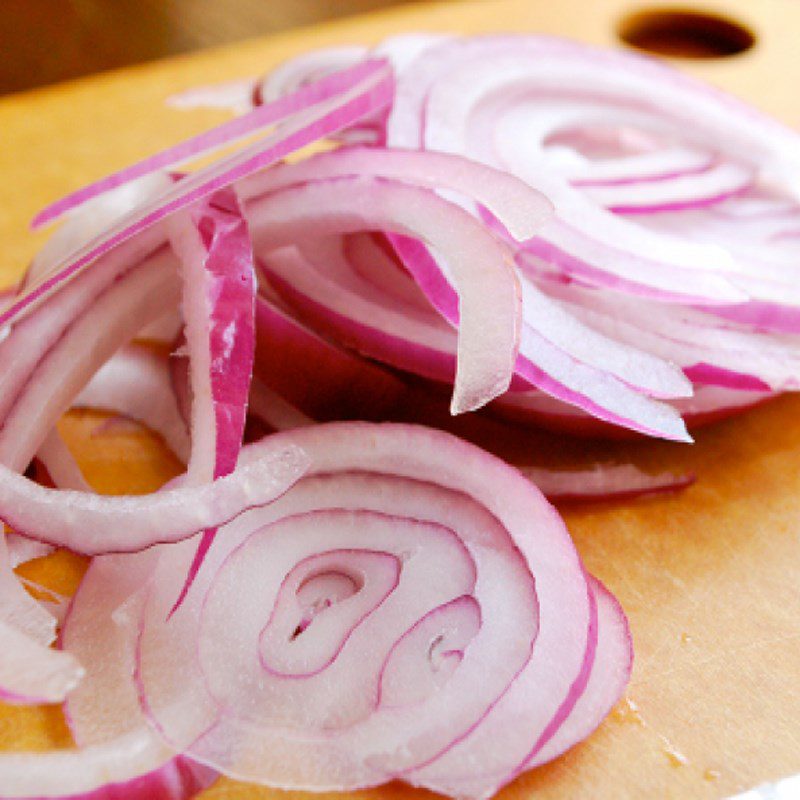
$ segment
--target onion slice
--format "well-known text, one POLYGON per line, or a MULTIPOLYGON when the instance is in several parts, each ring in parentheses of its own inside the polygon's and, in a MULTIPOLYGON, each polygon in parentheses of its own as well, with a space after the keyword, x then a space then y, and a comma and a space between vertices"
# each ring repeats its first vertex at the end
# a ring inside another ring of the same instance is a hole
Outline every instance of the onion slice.
POLYGON ((240 182, 237 188, 243 198, 249 199, 265 195, 286 187, 308 182, 347 177, 373 177, 390 179, 438 190, 451 190, 480 203, 492 212, 516 240, 524 241, 532 237, 552 214, 552 206, 545 196, 509 174, 461 157, 440 153, 423 153, 407 150, 379 148, 350 147, 316 155, 296 164, 282 164, 240 182))
POLYGON ((140 422, 159 435, 183 464, 188 463, 190 443, 187 427, 179 411, 171 383, 168 359, 147 346, 135 343, 122 348, 97 371, 90 381, 72 401, 72 407, 82 407, 112 411, 140 422))
POLYGON ((459 302, 458 360, 451 407, 453 414, 478 408, 507 389, 510 382, 518 346, 520 307, 519 288, 510 252, 467 213, 426 190, 401 184, 358 178, 344 178, 284 189, 247 206, 247 216, 253 232, 255 251, 260 256, 280 247, 302 241, 308 226, 313 223, 318 234, 346 233, 380 228, 425 239, 435 248, 448 254, 459 302))
MULTIPOLYGON (((171 220, 171 237, 174 248, 181 258, 183 285, 183 311, 191 393, 191 450, 186 479, 190 483, 207 482, 229 474, 235 468, 243 437, 248 397, 252 375, 255 342, 254 323, 255 274, 249 232, 235 191, 228 189, 218 191, 205 202, 171 220)), ((214 528, 207 528, 199 545, 195 563, 188 573, 187 586, 191 581, 215 534, 214 528)))
MULTIPOLYGON (((138 647, 138 686, 152 721, 172 745, 229 774, 286 788, 349 788, 383 782, 429 764, 450 763, 456 751, 460 774, 472 775, 488 763, 470 743, 494 715, 498 702, 524 679, 530 712, 521 728, 506 716, 504 742, 515 737, 526 752, 551 737, 576 701, 591 671, 597 636, 593 596, 560 521, 533 486, 501 462, 445 434, 412 426, 338 423, 292 431, 270 439, 295 442, 311 455, 313 466, 307 477, 275 504, 246 513, 218 535, 181 608, 165 623, 177 590, 170 576, 191 558, 191 543, 163 549, 150 584, 138 647), (235 626, 230 615, 231 585, 237 586, 235 626), (440 577, 427 583, 423 576, 434 567, 440 577), (497 652, 508 652, 498 670, 497 652), (374 687, 364 694, 352 685, 374 687)), ((491 767, 510 775, 519 757, 513 748, 491 767)))
POLYGON ((306 470, 307 458, 297 447, 274 447, 269 443, 241 462, 234 472, 210 484, 172 488, 147 496, 99 496, 82 492, 61 491, 40 486, 0 465, 0 517, 15 530, 30 538, 90 555, 100 553, 140 550, 160 542, 175 542, 190 537, 205 527, 215 527, 235 517, 247 508, 268 502, 280 495, 306 470))
POLYGON ((339 90, 330 92, 325 98, 311 104, 301 113, 287 114, 278 130, 230 155, 222 158, 188 176, 157 196, 120 217, 115 223, 52 267, 49 272, 18 296, 9 308, 0 313, 0 324, 7 322, 78 273, 99 257, 139 233, 152 230, 161 220, 243 177, 272 164, 296 150, 355 122, 377 109, 384 108, 391 98, 393 88, 391 75, 385 63, 371 61, 359 66, 339 90))
POLYGON ((628 499, 645 495, 676 491, 690 486, 696 478, 692 475, 677 475, 670 473, 650 475, 640 470, 632 464, 607 465, 598 464, 591 468, 578 470, 556 470, 524 466, 519 469, 552 501, 559 502, 599 500, 603 501, 628 499))

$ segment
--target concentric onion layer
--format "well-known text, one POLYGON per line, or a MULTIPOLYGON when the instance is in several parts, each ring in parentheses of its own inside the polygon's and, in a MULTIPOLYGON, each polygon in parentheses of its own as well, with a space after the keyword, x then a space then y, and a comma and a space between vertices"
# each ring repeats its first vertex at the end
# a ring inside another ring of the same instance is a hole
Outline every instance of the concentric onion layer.
MULTIPOLYGON (((457 200, 499 234, 514 241, 523 292, 523 321, 517 374, 559 401, 552 417, 576 416, 579 428, 598 436, 614 429, 590 420, 589 415, 619 426, 679 438, 674 421, 614 385, 613 377, 653 398, 677 398, 673 404, 695 425, 750 406, 753 393, 795 390, 800 384, 796 353, 800 318, 796 273, 800 207, 797 202, 798 138, 795 132, 729 96, 640 55, 600 50, 564 40, 529 36, 448 37, 400 36, 388 39, 369 52, 390 58, 397 76, 396 97, 387 118, 351 127, 339 140, 385 145, 390 159, 407 159, 406 147, 429 154, 432 164, 445 154, 458 155, 518 179, 549 198, 555 212, 533 235, 521 240, 474 191, 457 200), (665 368, 677 364, 702 394, 702 413, 691 412, 665 368), (558 364, 547 343, 559 346, 576 361, 558 364), (556 301, 557 312, 539 300, 537 289, 556 301), (584 326, 580 336, 569 335, 577 320, 584 326), (738 399, 715 388, 742 392, 738 399), (582 410, 582 414, 564 410, 566 404, 582 410)), ((361 269, 393 313, 372 313, 373 334, 360 318, 337 318, 334 306, 308 306, 309 293, 289 287, 304 304, 304 320, 315 317, 320 328, 338 324, 337 338, 371 356, 428 377, 439 377, 450 365, 418 344, 418 330, 408 329, 407 347, 399 347, 392 317, 401 312, 413 323, 416 314, 395 304, 396 274, 361 269)), ((458 318, 447 282, 447 258, 419 247, 393 238, 399 254, 438 312, 452 322, 458 318)), ((262 81, 262 89, 276 96, 284 84, 296 86, 368 55, 367 51, 322 50, 287 63, 262 81)), ((379 148, 350 147, 309 160, 299 167, 308 181, 330 179, 337 160, 354 174, 375 174, 368 153, 379 163, 379 148)), ((281 186, 295 167, 287 167, 248 183, 281 186)), ((318 262, 321 249, 306 241, 302 255, 306 262, 318 262)), ((409 170, 399 179, 419 183, 421 173, 409 170)), ((442 181, 437 188, 453 200, 452 185, 442 181)), ((341 274, 332 267, 323 269, 329 282, 341 274)))
MULTIPOLYGON (((396 778, 441 791, 473 797, 486 797, 538 758, 551 757, 589 733, 600 721, 623 688, 630 669, 630 645, 623 614, 586 575, 561 520, 536 489, 516 471, 486 453, 447 434, 415 426, 333 422, 275 435, 276 446, 295 445, 310 455, 312 465, 306 476, 278 501, 248 511, 220 529, 182 605, 168 618, 180 588, 174 576, 184 574, 195 554, 192 540, 135 555, 98 558, 76 599, 65 634, 66 645, 93 665, 69 704, 70 721, 78 742, 93 744, 137 729, 144 715, 170 748, 232 776, 277 787, 322 790, 374 785, 396 778), (95 632, 109 630, 101 646, 95 632), (578 702, 587 709, 574 720, 578 702)), ((249 459, 264 444, 246 448, 249 459)))

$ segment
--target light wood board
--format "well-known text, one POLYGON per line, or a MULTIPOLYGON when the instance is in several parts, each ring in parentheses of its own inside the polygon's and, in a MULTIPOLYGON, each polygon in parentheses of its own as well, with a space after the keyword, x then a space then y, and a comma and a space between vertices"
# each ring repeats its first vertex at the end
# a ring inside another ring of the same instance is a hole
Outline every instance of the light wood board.
MULTIPOLYGON (((636 666, 627 698, 592 738, 554 763, 522 778, 502 793, 504 800, 531 798, 716 798, 800 770, 800 399, 786 396, 737 419, 703 430, 692 447, 653 442, 622 445, 564 445, 566 455, 630 458, 645 467, 695 470, 699 482, 680 496, 566 511, 567 521, 587 565, 617 594, 630 616, 636 648, 636 666)), ((44 203, 81 184, 222 120, 222 114, 207 112, 181 113, 164 108, 165 96, 192 85, 259 73, 303 49, 336 43, 371 42, 403 30, 518 31, 558 33, 601 44, 614 44, 616 22, 633 8, 627 0, 506 0, 408 7, 113 73, 0 100, 0 282, 11 282, 43 239, 26 231, 27 220, 44 203)), ((797 33, 800 28, 800 5, 792 0, 734 0, 704 5, 746 23, 757 35, 755 48, 731 59, 680 62, 680 66, 738 94, 795 125, 799 123, 797 33)), ((156 442, 141 432, 113 428, 91 438, 97 416, 77 413, 62 423, 65 433, 100 490, 115 491, 151 488, 177 468, 156 442), (134 459, 135 468, 120 469, 121 457, 134 459)), ((14 749, 68 746, 68 736, 56 711, 0 708, 0 746, 14 749)), ((63 555, 50 563, 31 567, 27 572, 64 589, 75 583, 81 562, 63 555)), ((204 800, 278 798, 279 794, 222 780, 202 796, 204 800)), ((375 800, 423 795, 395 785, 357 795, 375 800)))

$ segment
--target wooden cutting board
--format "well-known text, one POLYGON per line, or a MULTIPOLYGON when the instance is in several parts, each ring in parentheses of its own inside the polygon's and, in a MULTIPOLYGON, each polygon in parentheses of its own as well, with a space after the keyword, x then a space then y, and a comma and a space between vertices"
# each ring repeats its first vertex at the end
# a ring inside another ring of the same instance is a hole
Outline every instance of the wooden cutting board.
MULTIPOLYGON (((736 419, 699 432, 694 447, 647 441, 624 445, 587 445, 532 438, 531 449, 566 463, 572 458, 630 459, 647 468, 695 471, 699 481, 679 496, 564 511, 585 563, 619 596, 631 619, 637 662, 627 697, 592 738, 553 764, 525 776, 503 792, 503 798, 717 798, 800 770, 800 398, 784 397, 736 419)), ((410 30, 524 31, 562 34, 601 44, 618 44, 615 29, 634 8, 629 0, 504 0, 413 6, 121 71, 0 100, 0 280, 11 283, 43 239, 26 231, 26 223, 39 207, 70 189, 222 120, 221 113, 168 111, 163 102, 168 95, 189 86, 259 73, 304 49, 338 43, 374 42, 389 34, 410 30)), ((791 123, 799 124, 797 34, 800 29, 800 5, 794 0, 729 0, 704 6, 744 24, 756 35, 755 47, 736 57, 678 62, 679 66, 734 92, 791 123)), ((98 415, 78 413, 63 420, 63 430, 96 487, 103 491, 147 491, 179 468, 153 437, 124 425, 99 426, 98 415)), ((0 746, 13 750, 70 745, 58 710, 0 708, 0 746)), ((82 561, 64 554, 26 568, 26 574, 67 592, 80 575, 82 561)), ((278 798, 278 793, 221 780, 202 798, 278 798)), ((396 785, 352 796, 382 800, 423 794, 396 785)))

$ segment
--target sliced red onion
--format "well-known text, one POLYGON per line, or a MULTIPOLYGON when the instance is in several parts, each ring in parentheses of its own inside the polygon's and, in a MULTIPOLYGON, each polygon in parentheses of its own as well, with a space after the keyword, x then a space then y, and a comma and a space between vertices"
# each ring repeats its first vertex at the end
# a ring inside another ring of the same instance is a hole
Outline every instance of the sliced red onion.
POLYGON ((166 105, 173 108, 183 110, 208 109, 216 109, 238 113, 245 113, 253 109, 257 83, 256 79, 239 79, 206 86, 193 87, 181 92, 169 96, 166 100, 166 105))
POLYGON ((86 665, 85 681, 70 693, 66 707, 67 722, 81 749, 52 751, 44 753, 5 753, 0 756, 0 795, 14 800, 52 798, 75 800, 186 800, 209 785, 216 776, 211 770, 174 755, 150 730, 140 710, 136 693, 125 694, 133 667, 132 647, 115 662, 118 672, 113 672, 109 661, 101 657, 106 650, 118 650, 129 642, 138 622, 136 596, 141 588, 153 550, 138 556, 125 559, 99 558, 92 562, 71 605, 62 634, 63 647, 86 665), (100 696, 113 689, 114 703, 96 702, 100 696))
POLYGON ((0 753, 0 792, 5 800, 150 800, 188 800, 210 785, 216 776, 214 772, 183 758, 171 758, 146 729, 103 744, 79 750, 55 750, 44 753, 0 753))
POLYGON ((171 386, 170 373, 166 357, 143 345, 131 344, 121 349, 98 370, 90 381, 72 401, 73 407, 85 407, 116 412, 143 424, 161 436, 177 457, 184 463, 188 463, 190 444, 187 427, 177 405, 176 398, 171 386))
POLYGON ((424 238, 435 248, 448 253, 461 312, 458 337, 458 358, 452 405, 453 414, 479 407, 508 388, 517 352, 520 308, 517 279, 505 247, 458 207, 425 190, 400 184, 357 178, 326 181, 282 190, 250 204, 247 213, 253 233, 256 253, 260 256, 281 246, 302 241, 308 225, 313 222, 319 235, 360 231, 378 228, 424 238))
POLYGON ((692 175, 677 177, 669 181, 669 187, 662 186, 655 182, 645 182, 622 188, 615 186, 601 186, 587 187, 583 190, 593 201, 618 214, 632 214, 655 213, 685 209, 693 209, 718 203, 743 191, 753 183, 753 173, 739 164, 724 162, 709 167, 706 171, 692 175))
MULTIPOLYGON (((601 419, 648 434, 683 441, 691 440, 679 416, 667 405, 655 402, 630 389, 612 375, 589 367, 555 345, 536 328, 523 324, 521 332, 520 353, 515 365, 516 373, 527 382, 563 402, 576 406, 601 419)), ((393 237, 394 247, 438 310, 454 323, 458 321, 458 311, 453 301, 453 291, 446 278, 446 269, 428 249, 406 238, 393 237)), ((557 307, 550 306, 551 318, 548 332, 553 331, 552 338, 565 343, 572 337, 569 329, 574 328, 567 317, 560 320, 557 307), (558 325, 566 320, 567 325, 558 325)), ((666 365, 657 366, 650 374, 673 375, 672 387, 681 386, 680 394, 686 394, 685 381, 666 365)), ((537 298, 539 293, 529 287, 527 296, 537 298)), ((617 364, 623 364, 622 359, 616 359, 617 364)))
MULTIPOLYGON (((376 291, 367 289, 360 294, 332 279, 330 275, 334 259, 341 259, 341 239, 336 239, 324 258, 317 247, 313 262, 295 248, 282 248, 269 253, 261 258, 262 273, 266 282, 299 317, 318 332, 368 357, 426 378, 451 383, 456 371, 456 332, 432 308, 425 312, 404 308, 376 291)), ((306 254, 313 248, 304 247, 306 254)))
POLYGON ((424 310, 430 309, 430 303, 411 277, 396 255, 390 243, 382 234, 352 234, 344 237, 343 246, 343 254, 347 263, 351 266, 353 271, 364 281, 405 304, 424 310))
POLYGON ((243 198, 249 199, 265 195, 283 188, 308 182, 354 176, 393 179, 432 189, 455 191, 482 204, 494 214, 516 240, 523 241, 534 236, 552 213, 552 206, 545 196, 511 175, 459 157, 436 153, 424 153, 394 149, 354 147, 340 149, 314 156, 296 164, 283 164, 238 183, 237 188, 243 198))
POLYGON ((93 238, 99 235, 118 218, 160 195, 175 183, 174 176, 160 171, 154 172, 121 184, 71 210, 66 220, 52 235, 33 259, 23 278, 23 286, 29 286, 37 283, 62 261, 93 238))
MULTIPOLYGON (((132 274, 138 270, 167 276, 174 271, 175 260, 166 248, 156 246, 155 252, 145 255, 155 242, 143 243, 136 241, 101 259, 95 268, 54 295, 43 299, 25 318, 15 323, 0 345, 0 365, 2 372, 0 379, 0 416, 5 422, 31 378, 32 374, 62 341, 67 331, 92 308, 99 298, 113 290, 115 282, 127 273, 132 274)), ((144 320, 130 320, 127 324, 134 325, 136 334, 144 320)))
POLYGON ((87 554, 140 550, 159 542, 174 542, 190 537, 205 527, 215 527, 235 517, 247 508, 268 502, 281 494, 304 472, 307 462, 305 456, 296 448, 282 448, 268 444, 241 463, 234 473, 202 486, 173 488, 148 496, 99 496, 81 492, 61 491, 40 486, 0 465, 0 517, 17 531, 31 538, 87 554))
POLYGON ((682 132, 671 130, 662 120, 626 107, 617 108, 604 97, 593 101, 564 95, 553 99, 545 93, 510 107, 504 107, 496 129, 495 143, 499 157, 513 170, 535 171, 537 167, 555 171, 597 203, 619 213, 647 213, 712 205, 741 192, 754 181, 753 169, 721 159, 714 148, 704 149, 693 143, 687 147, 678 141, 682 132))
POLYGON ((83 671, 76 659, 69 655, 52 649, 48 646, 55 640, 56 619, 25 590, 13 572, 9 561, 4 535, 0 540, 0 653, 0 701, 12 704, 60 703, 81 679, 83 671))
MULTIPOLYGON (((430 379, 446 381, 452 380, 454 356, 451 337, 429 313, 419 320, 419 314, 399 313, 397 303, 372 291, 355 294, 350 288, 331 281, 329 266, 337 255, 331 251, 316 269, 296 251, 283 249, 269 254, 263 261, 265 276, 289 305, 317 330, 370 357, 430 379)), ((649 433, 658 432, 671 438, 681 438, 686 436, 677 414, 642 397, 611 378, 567 359, 525 325, 522 334, 521 353, 516 366, 517 373, 544 389, 599 416, 649 433), (557 382, 537 370, 537 364, 547 365, 549 374, 564 382, 557 382)))
POLYGON ((693 475, 679 475, 668 473, 650 475, 640 470, 632 464, 609 465, 597 464, 593 468, 577 470, 555 470, 536 467, 520 467, 521 472, 536 485, 552 501, 562 501, 613 500, 628 499, 644 495, 675 491, 685 488, 693 483, 695 479, 693 475))
MULTIPOLYGON (((7 394, 3 399, 13 396, 13 405, 6 415, 0 435, 0 463, 19 471, 25 468, 59 417, 70 405, 73 398, 89 380, 94 372, 120 347, 132 339, 144 323, 159 316, 177 304, 177 275, 161 259, 153 258, 134 268, 93 299, 93 304, 69 325, 58 340, 27 375, 27 381, 19 394, 7 394)), ((78 281, 67 289, 81 286, 84 281, 78 281)))
POLYGON ((266 105, 262 105, 244 116, 225 123, 78 190, 42 210, 31 223, 34 228, 44 225, 57 219, 64 213, 81 205, 91 199, 148 174, 184 163, 215 151, 223 146, 233 143, 293 116, 348 90, 372 72, 375 64, 364 62, 331 75, 326 75, 266 105))
POLYGON ((272 103, 340 70, 348 69, 367 58, 369 53, 368 48, 356 45, 311 50, 281 64, 258 82, 255 96, 258 104, 267 104, 272 103))
MULTIPOLYGON (((174 601, 176 567, 191 558, 191 543, 164 549, 152 579, 139 646, 138 681, 148 712, 162 734, 195 757, 239 777, 285 787, 345 788, 382 782, 428 763, 437 764, 460 748, 459 769, 469 775, 488 766, 469 744, 491 717, 494 730, 496 703, 524 679, 531 713, 519 729, 507 716, 508 733, 530 750, 547 730, 555 731, 581 693, 577 676, 591 671, 596 634, 591 593, 558 519, 527 480, 495 459, 445 434, 414 427, 337 424, 294 431, 270 439, 296 442, 311 455, 317 477, 308 477, 276 504, 246 513, 218 535, 183 605, 166 623, 164 613, 174 601), (230 580, 237 586, 236 627, 230 616, 230 580), (422 577, 433 568, 439 577, 432 582, 422 577), (431 644, 431 629, 446 637, 431 644), (497 652, 508 652, 498 670, 497 652), (444 674, 425 677, 431 667, 444 674), (352 686, 374 687, 364 694, 352 686)), ((491 766, 510 772, 516 765, 516 752, 491 766)))
POLYGON ((83 675, 83 669, 71 655, 44 646, 6 622, 0 620, 0 646, 4 655, 0 662, 0 701, 10 704, 48 704, 61 702, 78 683, 83 675))
MULTIPOLYGON (((358 46, 325 48, 302 54, 285 62, 264 77, 257 85, 253 95, 253 102, 257 104, 273 100, 327 74, 336 69, 342 69, 368 57, 377 58, 386 58, 391 62, 395 75, 399 74, 426 49, 448 37, 441 34, 411 33, 395 35, 384 40, 371 50, 358 46)), ((384 110, 336 134, 335 139, 352 143, 379 144, 383 139, 386 114, 384 110)))
POLYGON ((542 285, 549 295, 562 301, 574 315, 610 337, 635 345, 663 358, 672 358, 681 366, 688 377, 700 384, 713 384, 746 390, 792 389, 797 387, 800 376, 800 361, 794 341, 723 322, 716 317, 689 309, 678 310, 595 290, 545 281, 542 285))
MULTIPOLYGON (((255 221, 257 248, 275 286, 293 306, 303 300, 306 315, 322 320, 323 330, 333 331, 357 349, 401 368, 437 379, 448 379, 451 372, 449 348, 426 314, 421 328, 414 329, 419 312, 406 308, 401 315, 390 304, 382 304, 377 315, 370 310, 369 299, 348 293, 346 302, 319 282, 326 280, 324 268, 316 275, 299 263, 297 253, 266 254, 269 249, 301 239, 299 233, 266 240, 258 231, 261 221, 255 221), (324 297, 333 298, 334 306, 330 311, 324 297), (297 294, 297 281, 304 283, 301 295, 297 294), (355 324, 348 322, 347 316, 355 313, 355 324), (281 287, 274 283, 278 269, 281 287), (292 291, 294 302, 285 293, 292 291)), ((677 414, 647 400, 600 372, 585 368, 531 329, 523 328, 524 359, 517 368, 527 380, 612 421, 671 438, 687 438, 677 414)), ((447 260, 447 267, 401 240, 394 243, 416 280, 441 313, 460 326, 455 290, 443 276, 453 271, 449 264, 465 265, 454 253, 447 260)), ((636 354, 619 348, 622 357, 613 362, 632 380, 645 378, 663 394, 687 393, 688 385, 684 378, 669 366, 652 359, 645 369, 626 369, 627 360, 636 354)), ((554 305, 548 305, 551 321, 541 312, 548 302, 531 286, 526 292, 536 300, 537 317, 560 343, 568 343, 593 360, 592 348, 584 346, 573 322, 554 305)), ((250 218, 256 218, 262 205, 317 192, 334 196, 337 187, 355 179, 340 179, 329 183, 314 183, 268 195, 255 203, 250 218)), ((377 198, 361 212, 361 221, 327 223, 323 233, 350 231, 382 224, 371 220, 369 214, 377 214, 377 198)), ((389 185, 381 184, 368 191, 389 195, 389 185)), ((392 191, 415 194, 413 188, 396 186, 392 191)), ((480 335, 486 348, 487 331, 493 328, 488 322, 480 335)), ((486 315, 491 311, 487 303, 480 313, 486 315)), ((609 352, 615 356, 615 345, 608 343, 609 352)), ((286 215, 285 201, 279 210, 286 215)), ((367 187, 360 190, 367 196, 367 187)))
POLYGON ((377 365, 366 361, 321 338, 279 307, 276 300, 259 297, 256 303, 256 334, 257 340, 255 370, 258 377, 303 413, 318 420, 326 421, 337 418, 381 419, 392 415, 394 409, 403 402, 407 388, 403 382, 377 365))
MULTIPOLYGON (((161 220, 243 177, 271 164, 300 148, 353 123, 389 102, 393 88, 389 69, 384 63, 371 61, 358 66, 340 88, 324 93, 324 98, 309 103, 303 112, 288 115, 279 130, 229 156, 224 157, 178 182, 173 187, 121 217, 103 232, 62 260, 18 297, 11 307, 0 313, 0 325, 17 316, 26 308, 78 273, 97 258, 144 231, 151 234, 161 220)), ((280 121, 270 118, 270 123, 280 121)))
POLYGON ((56 488, 86 492, 92 491, 77 463, 56 428, 53 428, 37 451, 37 457, 47 471, 56 488))
MULTIPOLYGON (((536 392, 514 392, 492 403, 492 409, 504 418, 525 424, 540 424, 557 431, 592 437, 615 438, 624 437, 628 432, 617 427, 609 426, 576 408, 560 402, 542 393, 536 392)), ((671 401, 685 419, 687 426, 693 428, 723 419, 754 407, 775 396, 771 391, 750 391, 714 386, 698 385, 691 399, 671 401)))
POLYGON ((592 733, 620 699, 629 681, 633 665, 633 652, 631 635, 627 619, 618 601, 596 578, 589 576, 589 583, 597 603, 598 625, 598 638, 594 661, 584 692, 553 736, 523 768, 528 769, 544 764, 560 755, 572 746, 573 742, 582 740, 592 733))
MULTIPOLYGON (((488 99, 507 88, 505 95, 499 95, 508 104, 520 98, 525 101, 527 92, 570 92, 570 81, 579 81, 582 93, 630 91, 639 74, 605 65, 604 56, 594 57, 595 50, 530 37, 458 40, 429 49, 402 75, 387 129, 387 143, 471 155, 478 160, 501 166, 480 137, 488 138, 500 107, 488 112, 489 115, 472 119, 467 127, 463 115, 478 107, 486 115, 488 99)), ((668 299, 706 297, 725 302, 735 300, 736 291, 721 276, 707 272, 712 269, 726 269, 733 261, 721 248, 700 247, 677 239, 656 238, 601 210, 541 165, 536 170, 512 171, 542 191, 556 204, 556 219, 547 224, 532 248, 540 257, 553 258, 558 250, 564 255, 562 268, 582 270, 586 277, 602 281, 607 274, 616 286, 621 281, 630 291, 635 289, 668 299), (649 254, 654 249, 669 256, 659 264, 649 254)), ((646 102, 653 94, 650 82, 636 102, 646 102)))
MULTIPOLYGON (((192 398, 190 423, 192 447, 187 468, 187 482, 207 482, 228 474, 235 469, 243 437, 248 397, 252 375, 255 342, 254 323, 255 277, 249 232, 235 192, 228 189, 216 192, 209 200, 172 219, 170 228, 173 247, 181 258, 186 347, 189 360, 189 379, 192 398)), ((197 564, 201 561, 215 534, 214 529, 206 529, 198 549, 197 564)))

